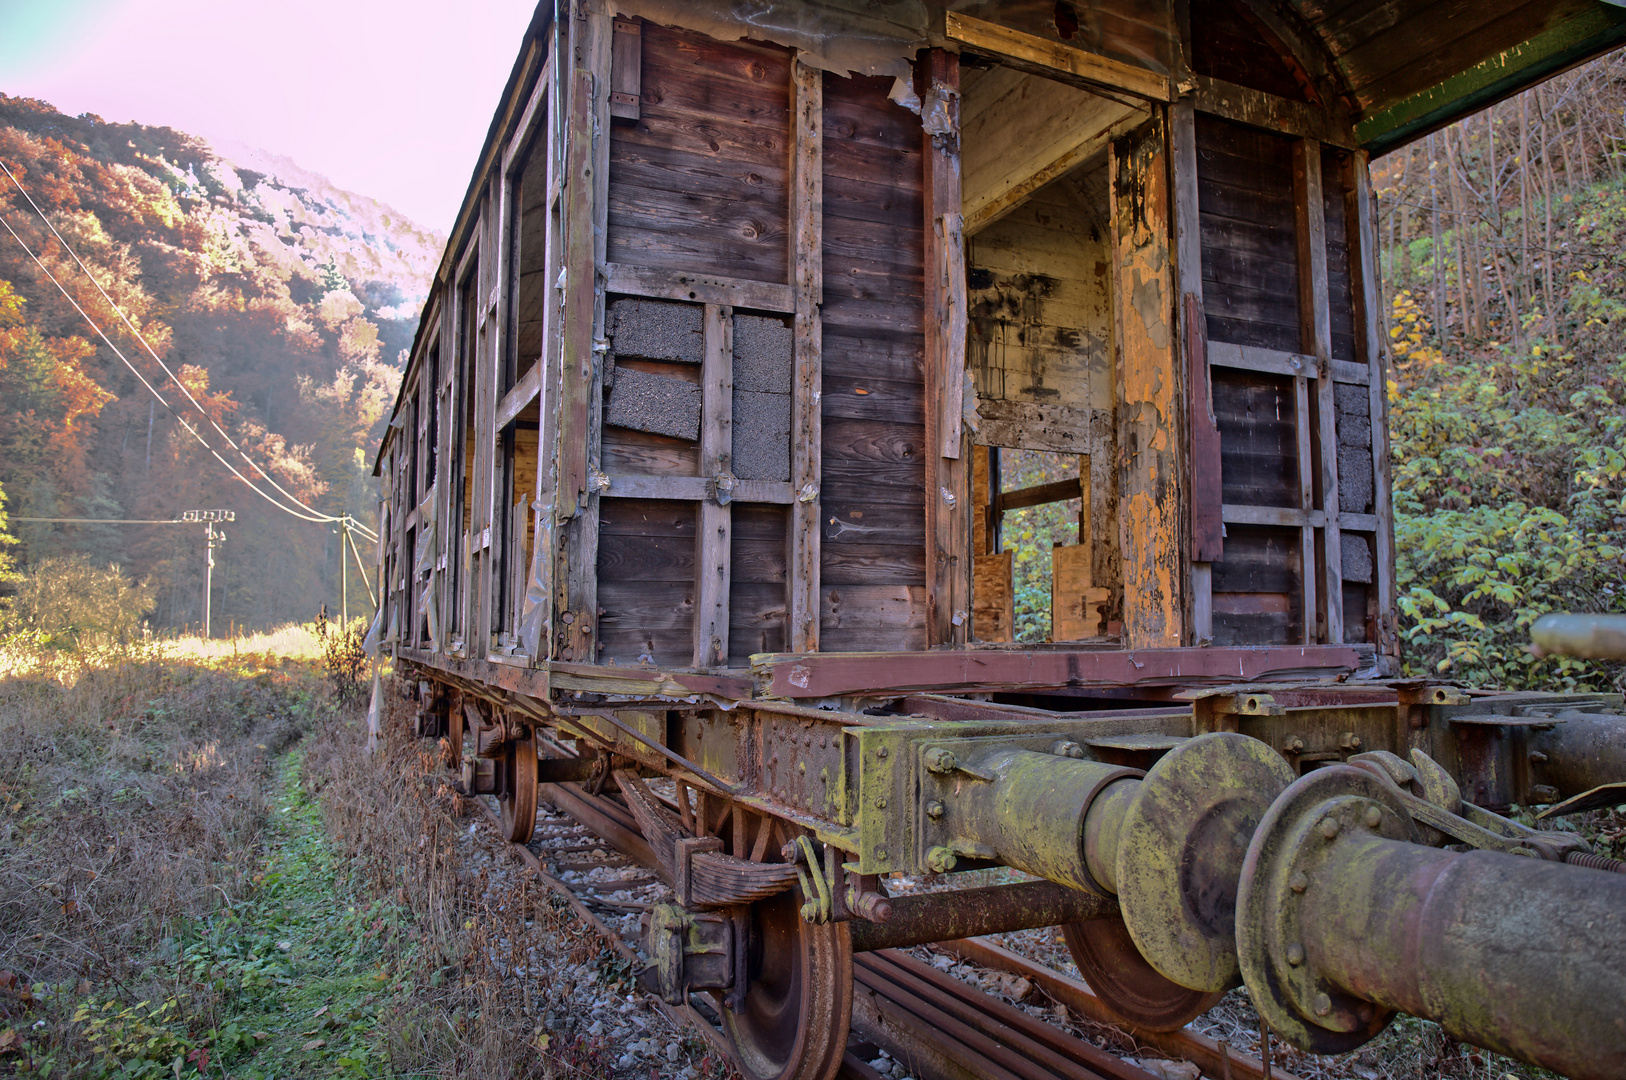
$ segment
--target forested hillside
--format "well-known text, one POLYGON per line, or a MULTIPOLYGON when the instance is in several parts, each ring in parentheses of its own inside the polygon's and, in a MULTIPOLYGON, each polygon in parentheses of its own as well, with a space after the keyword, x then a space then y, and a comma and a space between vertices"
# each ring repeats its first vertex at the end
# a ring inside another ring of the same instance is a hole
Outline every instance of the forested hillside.
POLYGON ((1412 669, 1481 685, 1520 688, 1626 687, 1626 666, 1530 657, 1529 624, 1547 611, 1626 612, 1626 144, 1626 60, 1617 52, 1375 162, 1393 351, 1390 398, 1401 622, 1412 669))
MULTIPOLYGON (((88 526, 19 523, 24 516, 171 520, 188 509, 229 508, 238 515, 216 557, 213 622, 262 626, 311 617, 322 602, 336 608, 342 551, 332 526, 299 520, 255 496, 180 425, 184 418, 244 474, 271 488, 208 423, 216 423, 286 490, 319 511, 373 521, 377 506, 367 456, 377 440, 443 239, 371 199, 347 192, 283 159, 247 150, 223 151, 172 129, 65 116, 43 102, 0 95, 0 157, 204 411, 206 421, 115 313, 10 181, 0 174, 0 215, 44 264, 42 270, 14 238, 0 229, 0 480, 19 545, 8 552, 20 566, 76 551, 152 582, 155 626, 178 627, 201 620, 204 526, 88 526), (49 270, 179 416, 157 401, 51 282, 49 270)), ((351 565, 351 611, 367 609, 366 591, 351 565)))

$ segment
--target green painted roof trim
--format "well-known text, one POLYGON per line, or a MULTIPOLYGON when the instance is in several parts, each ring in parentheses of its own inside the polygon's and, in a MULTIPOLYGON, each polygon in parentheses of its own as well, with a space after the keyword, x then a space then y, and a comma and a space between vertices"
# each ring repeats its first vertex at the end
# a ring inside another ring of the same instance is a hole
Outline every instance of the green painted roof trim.
POLYGON ((1626 10, 1606 0, 1587 13, 1574 17, 1431 88, 1358 122, 1355 129, 1357 141, 1375 157, 1528 87, 1571 66, 1626 43, 1626 10))

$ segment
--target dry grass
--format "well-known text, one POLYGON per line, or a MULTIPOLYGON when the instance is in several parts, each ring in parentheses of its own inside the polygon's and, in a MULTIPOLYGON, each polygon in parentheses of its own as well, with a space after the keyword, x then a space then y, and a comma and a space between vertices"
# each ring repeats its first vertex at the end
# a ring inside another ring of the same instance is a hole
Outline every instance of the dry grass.
MULTIPOLYGON (((528 1078, 657 1075, 617 1065, 623 1048, 594 1033, 588 1000, 632 991, 631 974, 622 961, 482 826, 471 802, 452 793, 436 745, 412 738, 410 724, 415 706, 404 700, 400 682, 385 680, 384 737, 376 754, 367 755, 358 729, 346 737, 311 741, 302 770, 306 787, 318 796, 331 842, 351 871, 347 888, 360 895, 384 898, 403 909, 407 930, 386 947, 384 961, 397 966, 410 990, 380 1014, 382 1049, 391 1074, 454 1078, 505 1076, 528 1078)), ((671 1035, 703 1058, 705 1049, 696 1036, 671 1035)), ((716 1075, 716 1067, 696 1071, 716 1075)))
POLYGON ((249 895, 267 809, 265 782, 271 760, 296 740, 320 699, 320 682, 307 667, 260 661, 249 676, 235 665, 214 665, 147 647, 84 654, 12 648, 0 660, 0 969, 12 992, 0 997, 0 1027, 25 1010, 31 1018, 28 1043, 66 1062, 85 1059, 90 1051, 71 1013, 87 1000, 176 1001, 180 1010, 207 1007, 164 960, 200 919, 249 895))

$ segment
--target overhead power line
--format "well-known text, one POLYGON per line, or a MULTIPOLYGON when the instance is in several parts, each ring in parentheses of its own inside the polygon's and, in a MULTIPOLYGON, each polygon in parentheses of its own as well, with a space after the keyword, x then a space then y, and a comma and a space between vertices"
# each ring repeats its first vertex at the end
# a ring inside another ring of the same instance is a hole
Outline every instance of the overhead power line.
POLYGON ((80 305, 19 235, 4 216, 0 214, 0 223, 81 316, 141 383, 193 438, 233 474, 255 493, 279 509, 303 520, 320 523, 340 520, 329 515, 311 515, 285 506, 256 486, 213 448, 170 404, 147 380, 80 305))
POLYGON ((348 529, 354 529, 376 542, 377 534, 349 515, 334 516, 311 507, 285 489, 236 442, 215 420, 156 352, 123 310, 111 297, 5 163, 0 159, 0 168, 62 247, 138 342, 214 429, 249 466, 298 509, 291 509, 258 488, 220 455, 201 436, 140 373, 10 225, 1 218, 10 234, 83 318, 146 388, 210 453, 256 493, 280 509, 303 520, 322 523, 340 522, 348 529))

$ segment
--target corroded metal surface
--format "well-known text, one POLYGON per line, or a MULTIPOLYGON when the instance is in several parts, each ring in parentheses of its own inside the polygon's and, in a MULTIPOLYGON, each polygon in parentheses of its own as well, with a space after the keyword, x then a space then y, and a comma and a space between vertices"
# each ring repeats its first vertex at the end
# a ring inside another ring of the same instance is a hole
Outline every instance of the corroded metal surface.
POLYGON ((1237 883, 1249 839, 1274 797, 1293 781, 1293 770, 1281 756, 1260 741, 1238 734, 1215 732, 1190 740, 1163 757, 1147 775, 1125 815, 1118 841, 1116 884, 1125 921, 1136 945, 1152 966, 1172 981, 1192 989, 1215 991, 1234 985, 1238 975, 1234 930, 1237 883))
POLYGON ((882 924, 855 921, 851 926, 855 953, 1041 927, 1116 916, 1117 905, 1113 900, 1048 881, 1040 881, 892 897, 892 915, 882 924))
POLYGON ((1261 823, 1248 852, 1238 916, 1239 941, 1249 992, 1274 1029, 1303 1049, 1324 1053, 1352 1049, 1380 1029, 1393 1009, 1435 1020, 1453 1037, 1585 1080, 1618 1080, 1626 1069, 1626 876, 1492 851, 1448 852, 1412 843, 1417 830, 1381 780, 1362 770, 1334 766, 1298 780, 1261 823))

